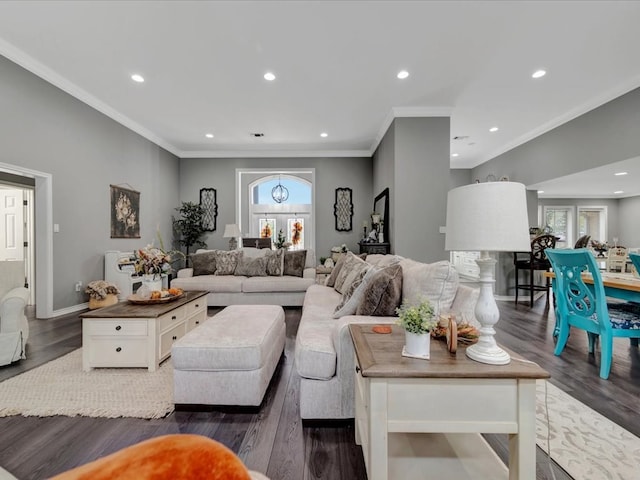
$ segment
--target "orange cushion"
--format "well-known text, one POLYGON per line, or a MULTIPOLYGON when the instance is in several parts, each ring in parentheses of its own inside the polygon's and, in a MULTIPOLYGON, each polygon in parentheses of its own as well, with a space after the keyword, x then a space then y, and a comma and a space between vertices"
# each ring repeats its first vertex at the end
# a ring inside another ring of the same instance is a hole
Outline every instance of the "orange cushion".
POLYGON ((123 449, 112 454, 55 476, 53 480, 87 479, 96 480, 141 480, 148 479, 161 480, 198 479, 217 480, 250 480, 249 472, 244 465, 232 451, 222 444, 206 437, 189 434, 173 434, 150 439, 123 449))

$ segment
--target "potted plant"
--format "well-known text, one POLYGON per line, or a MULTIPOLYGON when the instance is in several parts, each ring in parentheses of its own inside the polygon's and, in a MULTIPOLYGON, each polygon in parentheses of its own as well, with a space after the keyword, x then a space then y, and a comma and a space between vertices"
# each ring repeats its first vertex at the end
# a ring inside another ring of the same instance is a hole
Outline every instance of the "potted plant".
POLYGON ((422 299, 419 304, 404 302, 396 311, 398 318, 395 323, 405 329, 405 347, 402 353, 410 356, 414 356, 428 359, 430 355, 430 331, 436 327, 437 323, 431 303, 427 299, 422 299))
POLYGON ((89 294, 89 309, 91 310, 112 305, 118 302, 118 298, 117 296, 120 292, 119 288, 114 284, 101 280, 97 280, 89 283, 85 289, 85 293, 89 294))
POLYGON ((181 206, 175 209, 180 214, 180 218, 172 218, 174 232, 179 236, 178 241, 179 245, 186 247, 187 267, 189 262, 189 254, 190 248, 194 246, 202 248, 206 247, 206 243, 200 239, 206 230, 202 223, 206 212, 202 206, 193 202, 182 202, 181 206))

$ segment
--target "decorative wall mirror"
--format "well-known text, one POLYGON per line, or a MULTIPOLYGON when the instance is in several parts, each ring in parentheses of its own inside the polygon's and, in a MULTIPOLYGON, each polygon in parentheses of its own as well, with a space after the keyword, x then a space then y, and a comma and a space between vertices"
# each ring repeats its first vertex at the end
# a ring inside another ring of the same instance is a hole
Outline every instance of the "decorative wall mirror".
POLYGON ((385 243, 390 243, 389 232, 389 188, 385 188, 380 194, 375 197, 374 201, 373 210, 375 213, 379 214, 383 222, 385 237, 385 243))
POLYGON ((352 188, 336 188, 335 193, 334 213, 335 221, 335 229, 338 231, 352 231, 352 220, 354 207, 352 200, 352 188))
POLYGON ((203 208, 205 212, 202 223, 205 231, 215 231, 217 227, 217 216, 218 212, 217 197, 217 191, 213 188, 202 188, 200 191, 200 204, 203 208))

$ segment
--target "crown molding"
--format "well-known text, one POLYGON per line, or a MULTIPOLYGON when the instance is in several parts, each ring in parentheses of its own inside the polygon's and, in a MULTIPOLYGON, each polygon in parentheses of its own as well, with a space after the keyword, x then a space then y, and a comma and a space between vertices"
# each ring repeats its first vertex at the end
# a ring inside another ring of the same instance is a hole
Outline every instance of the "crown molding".
POLYGON ((292 150, 213 150, 211 151, 179 151, 176 155, 182 158, 272 158, 276 157, 285 158, 299 158, 310 157, 314 158, 323 157, 371 157, 372 152, 365 150, 339 150, 317 151, 292 150))

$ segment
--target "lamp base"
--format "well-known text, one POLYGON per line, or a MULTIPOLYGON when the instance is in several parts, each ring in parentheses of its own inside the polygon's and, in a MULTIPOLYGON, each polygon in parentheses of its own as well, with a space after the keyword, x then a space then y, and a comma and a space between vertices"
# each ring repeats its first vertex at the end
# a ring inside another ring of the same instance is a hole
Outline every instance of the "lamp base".
POLYGON ((494 277, 494 271, 496 260, 489 256, 488 252, 481 252, 481 258, 475 260, 480 270, 480 294, 476 305, 475 314, 477 319, 481 325, 478 342, 466 349, 466 355, 475 361, 488 364, 497 365, 504 365, 510 363, 510 358, 509 354, 499 347, 496 342, 494 337, 495 333, 494 326, 499 321, 499 311, 495 299, 493 291, 494 277))
POLYGON ((509 354, 496 345, 495 347, 491 348, 492 347, 487 348, 483 345, 476 344, 469 346, 466 350, 466 355, 473 360, 486 364, 499 365, 505 365, 510 363, 510 358, 509 354))
POLYGON ((236 250, 237 248, 238 243, 235 237, 232 237, 229 242, 229 250, 236 250))

